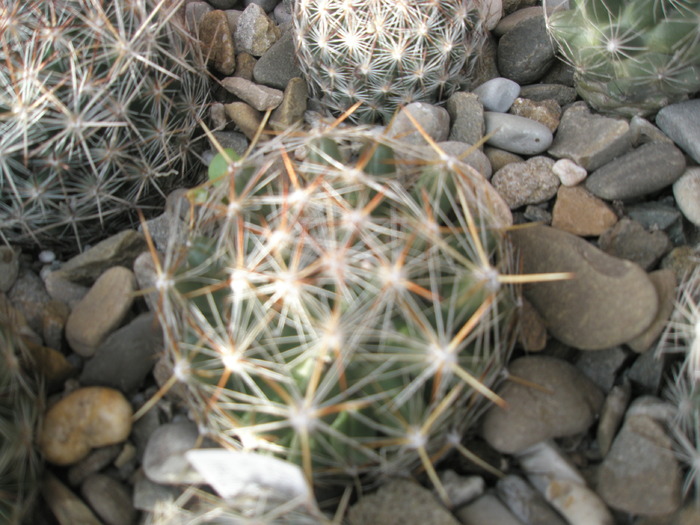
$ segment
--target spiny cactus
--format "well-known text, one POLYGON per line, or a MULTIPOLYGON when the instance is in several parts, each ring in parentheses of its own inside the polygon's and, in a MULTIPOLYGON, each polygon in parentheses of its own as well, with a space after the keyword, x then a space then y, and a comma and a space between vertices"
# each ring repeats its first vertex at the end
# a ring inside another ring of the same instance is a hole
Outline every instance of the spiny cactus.
POLYGON ((309 479, 317 482, 370 484, 384 474, 406 474, 422 467, 439 487, 432 463, 453 447, 461 448, 460 438, 484 406, 483 397, 501 401, 488 389, 500 375, 513 342, 516 290, 511 284, 522 277, 510 275, 512 256, 482 177, 461 161, 436 149, 408 146, 366 127, 332 127, 309 134, 288 133, 261 145, 250 156, 235 161, 233 151, 225 151, 210 164, 211 183, 190 191, 190 209, 161 261, 157 259, 160 312, 173 376, 190 390, 193 417, 225 446, 269 452, 302 466, 309 479))
POLYGON ((685 490, 687 494, 692 488, 696 503, 700 504, 700 265, 695 270, 685 277, 679 286, 675 309, 659 341, 657 349, 658 354, 677 353, 681 355, 682 360, 669 382, 665 395, 677 408, 676 417, 671 426, 677 448, 678 457, 687 467, 685 490))
POLYGON ((199 67, 198 47, 186 31, 177 13, 184 1, 146 0, 113 1, 99 0, 50 0, 39 2, 4 0, 0 6, 0 236, 7 242, 74 249, 103 237, 105 232, 123 226, 128 211, 154 204, 154 199, 182 181, 187 170, 191 136, 204 107, 208 84, 199 67))
POLYGON ((299 62, 312 94, 326 109, 335 114, 342 113, 358 101, 363 103, 351 118, 372 123, 381 118, 388 122, 398 106, 417 101, 434 103, 447 97, 458 87, 458 77, 463 70, 468 71, 485 38, 486 2, 475 0, 296 0, 293 10, 294 33, 299 62))
POLYGON ((700 2, 687 0, 572 0, 573 9, 556 11, 547 16, 547 26, 563 56, 575 69, 575 80, 578 93, 593 107, 599 111, 627 116, 652 114, 665 105, 680 100, 700 90, 700 2))
POLYGON ((28 522, 38 490, 42 463, 34 445, 34 440, 43 409, 43 392, 37 377, 31 372, 32 362, 31 357, 19 331, 20 325, 17 314, 4 296, 0 298, 0 522, 9 525, 20 525, 28 522))

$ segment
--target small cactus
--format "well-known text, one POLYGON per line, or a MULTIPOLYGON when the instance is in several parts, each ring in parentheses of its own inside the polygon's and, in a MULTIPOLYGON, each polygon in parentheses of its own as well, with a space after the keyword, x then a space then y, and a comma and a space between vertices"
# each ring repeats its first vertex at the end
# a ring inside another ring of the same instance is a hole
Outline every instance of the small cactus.
POLYGON ((9 525, 20 525, 29 521, 38 491, 42 463, 34 442, 43 409, 43 392, 40 382, 32 370, 32 360, 21 334, 18 331, 20 324, 17 313, 3 295, 0 299, 0 522, 9 525))
POLYGON ((675 0, 571 0, 572 10, 556 10, 547 16, 547 26, 565 60, 575 68, 575 80, 577 91, 592 107, 601 112, 628 116, 653 114, 665 105, 682 100, 700 90, 700 5, 697 1, 675 0))
POLYGON ((204 109, 208 83, 199 68, 198 47, 185 29, 178 12, 184 1, 132 0, 128 1, 84 0, 49 0, 41 2, 3 0, 0 13, 0 238, 16 245, 39 245, 43 248, 76 248, 95 241, 125 224, 130 211, 155 205, 153 200, 184 180, 187 170, 192 134, 204 109))
POLYGON ((408 474, 421 467, 440 488, 432 463, 456 445, 484 406, 483 398, 500 401, 490 389, 501 373, 513 343, 517 276, 510 275, 513 260, 502 223, 496 218, 482 178, 463 162, 436 149, 405 145, 374 128, 333 126, 310 134, 288 133, 260 145, 250 156, 238 160, 232 150, 224 150, 210 163, 210 182, 189 192, 189 213, 182 221, 158 267, 159 311, 174 377, 190 391, 193 415, 214 439, 229 447, 265 451, 300 465, 312 482, 367 485, 388 474, 408 474))
POLYGON ((460 74, 470 72, 474 59, 485 39, 486 2, 466 0, 296 0, 293 7, 293 20, 298 60, 312 95, 330 112, 340 114, 359 101, 363 105, 351 115, 353 120, 373 122, 382 118, 387 122, 399 106, 418 101, 434 103, 447 97, 458 87, 460 74))

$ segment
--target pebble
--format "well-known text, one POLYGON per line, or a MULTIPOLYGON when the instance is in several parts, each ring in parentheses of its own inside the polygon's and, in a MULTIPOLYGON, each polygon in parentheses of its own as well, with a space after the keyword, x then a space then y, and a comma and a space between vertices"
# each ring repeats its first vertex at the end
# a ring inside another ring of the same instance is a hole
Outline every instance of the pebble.
POLYGON ((475 499, 483 493, 485 484, 484 479, 480 476, 462 476, 458 474, 453 470, 448 469, 439 473, 439 478, 447 496, 451 508, 457 508, 475 499))
POLYGON ((102 520, 105 525, 132 525, 136 517, 136 510, 133 506, 131 492, 124 484, 107 475, 96 473, 88 477, 81 486, 81 493, 84 499, 102 520))
POLYGON ((601 411, 596 433, 596 438, 599 452, 603 458, 607 455, 611 447, 616 434, 622 422, 631 397, 631 387, 629 381, 625 381, 623 384, 614 386, 607 395, 601 411))
POLYGON ((291 11, 291 3, 282 1, 284 2, 279 2, 273 10, 273 16, 278 25, 285 25, 292 22, 293 18, 293 15, 291 11))
POLYGON ((499 112, 503 113, 507 112, 520 93, 520 86, 518 83, 506 78, 498 77, 487 81, 471 91, 477 96, 485 111, 499 112))
POLYGON ((67 472, 67 477, 68 483, 72 486, 79 486, 85 479, 91 475, 99 472, 114 462, 123 448, 122 444, 105 446, 94 449, 84 458, 70 467, 67 472))
POLYGON ((86 362, 80 377, 80 381, 82 385, 112 387, 126 393, 134 392, 141 386, 147 376, 154 366, 157 354, 162 350, 163 342, 162 330, 153 312, 147 312, 137 317, 128 324, 110 334, 104 342, 100 344, 94 355, 86 362))
POLYGON ((533 6, 531 7, 524 7, 516 10, 501 18, 493 32, 496 37, 501 37, 525 19, 544 16, 544 10, 542 6, 533 6))
POLYGON ((20 251, 10 246, 2 245, 0 248, 0 292, 5 293, 9 291, 17 278, 19 273, 19 257, 20 251))
POLYGON ((88 506, 57 478, 48 471, 44 476, 42 483, 41 490, 42 498, 50 510, 59 525, 103 525, 88 506))
POLYGON ((41 279, 38 275, 28 268, 21 268, 18 275, 9 291, 8 290, 7 296, 11 303, 17 310, 23 314, 29 327, 37 334, 43 337, 43 320, 45 307, 50 303, 51 299, 46 290, 41 279))
POLYGON ((519 310, 519 316, 521 327, 518 336, 518 341, 527 352, 537 352, 545 349, 547 340, 547 332, 542 318, 527 299, 522 297, 522 305, 519 310))
POLYGON ((488 146, 484 148, 484 152, 487 156, 492 166, 492 170, 495 172, 499 170, 506 165, 517 162, 524 162, 524 158, 516 154, 497 148, 488 146))
POLYGON ((209 63, 211 63, 218 72, 225 75, 231 75, 234 71, 236 67, 236 59, 233 38, 233 36, 230 30, 226 14, 222 11, 217 9, 204 14, 199 24, 199 29, 198 33, 203 54, 209 63))
POLYGON ((157 507, 166 502, 170 502, 175 501, 180 494, 181 490, 177 487, 158 484, 151 481, 141 473, 134 482, 133 493, 133 505, 136 509, 149 512, 155 511, 157 507))
POLYGON ((559 177, 562 185, 567 186, 575 186, 587 178, 587 173, 586 169, 580 166, 571 160, 563 157, 555 162, 552 168, 553 173, 559 177))
POLYGON ((638 415, 633 417, 627 417, 609 452, 599 467, 597 489, 602 498, 613 508, 635 515, 656 515, 672 513, 681 506, 682 479, 681 472, 673 451, 673 444, 663 425, 648 416, 638 415))
POLYGON ((249 4, 240 16, 237 23, 237 27, 234 35, 235 39, 235 46, 238 51, 246 52, 256 57, 262 56, 279 38, 281 33, 279 28, 268 17, 263 9, 256 4, 249 4))
POLYGON ((585 485, 565 480, 557 480, 550 482, 544 494, 548 502, 565 517, 568 525, 615 525, 615 519, 600 497, 592 490, 585 485))
POLYGON ((283 92, 279 90, 265 86, 259 85, 240 77, 228 77, 221 80, 221 85, 228 91, 247 103, 258 111, 265 111, 274 109, 279 106, 283 98, 283 92))
MULTIPOLYGON (((249 143, 246 137, 243 133, 232 131, 215 131, 213 134, 215 139, 222 148, 229 148, 234 150, 238 154, 243 156, 248 147, 249 143)), ((224 111, 226 111, 225 106, 224 107, 224 111)))
POLYGON ((562 109, 554 100, 550 99, 542 101, 534 101, 524 98, 517 98, 514 102, 509 111, 510 114, 530 119, 545 125, 553 134, 559 125, 562 109))
POLYGON ((235 76, 250 81, 254 81, 254 71, 258 61, 259 60, 248 53, 242 52, 237 55, 237 65, 234 77, 235 76))
POLYGON ((634 142, 635 146, 650 142, 664 142, 673 143, 673 141, 667 136, 656 126, 641 116, 635 115, 630 120, 630 129, 636 138, 634 142))
POLYGON ((485 123, 485 132, 489 137, 487 144, 513 153, 527 155, 535 155, 545 151, 549 148, 553 140, 553 134, 545 125, 530 119, 510 114, 485 111, 484 115, 485 123))
POLYGON ((525 525, 567 525, 565 521, 555 512, 538 492, 525 480, 515 475, 508 475, 498 481, 496 487, 499 497, 506 505, 515 517, 525 525))
POLYGON ((259 128, 262 123, 263 115, 252 107, 244 102, 234 102, 224 105, 227 116, 232 120, 237 127, 245 136, 248 140, 253 140, 259 128))
POLYGON ((637 357, 627 371, 627 378, 640 390, 646 392, 658 392, 663 379, 665 366, 663 361, 657 358, 655 352, 651 351, 647 351, 637 357))
POLYGON ((51 271, 44 278, 44 286, 51 299, 66 304, 72 310, 83 298, 89 292, 89 287, 69 281, 58 271, 51 271))
POLYGON ((196 447, 199 441, 199 434, 196 425, 189 421, 180 421, 162 425, 152 433, 145 450, 142 463, 143 469, 148 479, 156 483, 167 484, 183 484, 198 483, 202 481, 201 475, 196 472, 184 456, 186 452, 196 447))
POLYGON ((594 420, 605 398, 599 388, 581 372, 568 362, 554 357, 537 355, 516 359, 508 366, 508 375, 514 378, 503 383, 495 392, 507 402, 507 408, 491 407, 484 417, 480 434, 495 449, 504 453, 514 453, 519 452, 543 440, 571 435, 586 431, 594 420))
POLYGON ((488 493, 481 496, 474 501, 463 507, 455 511, 455 515, 463 525, 483 525, 487 524, 510 525, 523 525, 494 494, 488 493))
POLYGON ((441 142, 446 141, 449 133, 450 125, 450 119, 448 111, 444 108, 421 102, 412 102, 401 109, 394 119, 390 132, 390 136, 399 139, 403 142, 414 145, 428 145, 426 141, 418 130, 417 126, 435 142, 441 142), (415 124, 407 114, 408 112, 415 121, 415 124))
POLYGON ((672 144, 660 142, 654 142, 645 144, 602 166, 591 173, 586 180, 585 187, 594 194, 606 200, 627 200, 644 196, 669 186, 681 177, 685 169, 685 159, 681 151, 672 144))
POLYGON ((649 232, 639 223, 627 217, 623 217, 613 226, 599 237, 598 242, 600 249, 612 256, 632 261, 646 270, 653 268, 661 258, 671 250, 673 246, 667 234, 659 230, 649 232))
POLYGON ((238 0, 208 0, 209 4, 216 9, 223 10, 231 9, 237 4, 238 0))
POLYGON ((299 77, 290 79, 284 91, 282 101, 278 107, 272 113, 270 117, 270 125, 279 131, 283 131, 303 122, 303 116, 307 109, 308 89, 305 81, 299 77))
POLYGON ((132 271, 121 266, 114 266, 100 276, 87 294, 75 307, 71 312, 66 324, 65 331, 66 338, 72 350, 83 357, 89 357, 93 355, 98 347, 108 335, 123 323, 129 313, 134 300, 134 293, 136 289, 136 281, 132 271))
POLYGON ((409 523, 439 525, 460 525, 454 516, 426 489, 414 482, 403 479, 391 479, 381 486, 376 492, 364 496, 349 508, 347 516, 348 525, 364 525, 372 523, 387 525, 405 525, 409 523))
POLYGON ((194 1, 186 3, 185 7, 185 19, 188 30, 194 35, 198 35, 199 29, 199 25, 203 17, 214 9, 209 3, 202 1, 194 1))
POLYGON ((281 36, 258 60, 253 70, 253 77, 256 82, 260 84, 283 90, 292 78, 302 77, 302 73, 295 55, 295 48, 292 31, 286 31, 281 36))
POLYGON ((469 144, 476 144, 480 142, 484 135, 485 126, 483 116, 484 109, 478 98, 474 93, 461 92, 457 92, 447 99, 445 106, 448 112, 451 122, 451 126, 448 140, 453 141, 460 141, 469 144))
POLYGON ((655 288, 645 272, 637 264, 610 256, 579 237, 554 228, 541 225, 516 229, 510 232, 510 237, 521 254, 523 273, 574 272, 575 278, 562 281, 533 283, 525 286, 524 292, 543 318, 551 334, 564 343, 583 350, 605 349, 625 342, 637 336, 647 329, 655 317, 658 310, 658 300, 655 288))
POLYGON ((605 393, 609 392, 617 380, 618 374, 630 357, 630 353, 620 345, 619 345, 599 352, 580 352, 574 361, 575 366, 580 370, 600 388, 605 393))
POLYGON ((547 201, 554 196, 560 183, 558 177, 552 173, 553 160, 543 156, 536 156, 524 162, 509 164, 496 172, 491 179, 491 183, 507 203, 512 210, 527 204, 535 204, 547 201))
POLYGON ((697 137, 700 137, 700 99, 693 99, 669 105, 663 108, 656 114, 655 124, 696 162, 700 164, 700 142, 697 137))
POLYGON ((676 277, 673 271, 669 269, 662 269, 649 273, 649 277, 655 288, 657 293, 659 304, 659 308, 656 316, 654 320, 648 328, 638 336, 625 343, 629 348, 638 353, 646 352, 650 350, 652 346, 664 330, 674 308, 674 304, 676 285, 676 277))
POLYGON ((662 200, 643 202, 625 207, 625 212, 627 216, 643 225, 645 229, 650 231, 657 230, 662 230, 668 233, 675 246, 686 243, 685 235, 683 228, 683 216, 675 204, 673 198, 669 197, 662 200))
POLYGON ((92 449, 122 442, 128 437, 131 430, 132 409, 129 403, 119 391, 113 389, 98 387, 85 387, 74 391, 59 401, 46 412, 38 441, 39 447, 46 460, 57 465, 71 465, 86 457, 92 449))
POLYGON ((551 146, 548 150, 549 154, 556 158, 568 158, 590 172, 607 163, 628 151, 632 145, 634 136, 627 121, 622 119, 613 118, 591 113, 586 104, 576 103, 565 110, 561 118, 557 133, 551 146))
POLYGON ((498 69, 502 76, 512 80, 521 85, 532 84, 541 78, 554 61, 555 53, 555 48, 547 32, 544 17, 534 16, 525 19, 517 23, 500 38, 498 44, 498 69))
POLYGON ((552 226, 561 230, 580 236, 599 236, 617 223, 618 217, 611 207, 602 200, 594 196, 583 187, 579 186, 570 187, 561 185, 557 191, 556 200, 552 209, 552 226))
POLYGON ((64 385, 65 381, 76 374, 76 369, 66 357, 59 351, 51 347, 35 345, 28 343, 29 349, 34 359, 36 368, 42 377, 47 394, 53 393, 59 391, 64 385))
POLYGON ((686 218, 696 226, 700 226, 700 167, 690 167, 683 174, 673 185, 673 193, 678 207, 686 218))
POLYGON ((555 84, 534 84, 521 87, 520 96, 534 101, 553 100, 561 107, 570 105, 575 101, 577 95, 576 90, 572 87, 557 83, 555 84))
MULTIPOLYGON (((477 148, 467 143, 456 141, 444 141, 437 144, 440 149, 457 163, 461 162, 467 164, 473 168, 486 179, 491 179, 492 173, 492 168, 488 159, 484 153, 477 148)), ((437 156, 436 152, 431 147, 426 157, 428 158, 432 155, 437 156)))

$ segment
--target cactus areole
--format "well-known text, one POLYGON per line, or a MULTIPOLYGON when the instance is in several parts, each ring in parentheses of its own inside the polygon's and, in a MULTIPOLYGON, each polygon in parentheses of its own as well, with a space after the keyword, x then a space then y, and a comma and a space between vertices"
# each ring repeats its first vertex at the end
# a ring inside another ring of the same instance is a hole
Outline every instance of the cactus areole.
POLYGON ((486 35, 484 26, 486 3, 479 0, 295 0, 293 15, 294 31, 298 59, 312 95, 331 113, 340 114, 359 101, 363 103, 351 118, 367 122, 390 119, 398 106, 417 101, 434 103, 447 97, 458 87, 460 75, 467 75, 486 35))

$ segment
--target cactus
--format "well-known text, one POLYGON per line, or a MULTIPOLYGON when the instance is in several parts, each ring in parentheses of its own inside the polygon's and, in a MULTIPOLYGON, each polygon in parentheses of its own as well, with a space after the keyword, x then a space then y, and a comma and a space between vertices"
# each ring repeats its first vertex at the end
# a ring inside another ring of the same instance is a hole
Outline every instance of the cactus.
POLYGON ((357 486, 369 486, 384 475, 412 473, 422 468, 439 488, 433 464, 451 448, 463 449, 459 439, 485 406, 484 398, 501 401, 490 389, 501 373, 514 339, 517 276, 509 275, 513 258, 481 176, 459 160, 434 149, 406 145, 373 128, 332 126, 309 134, 289 132, 263 144, 248 156, 237 160, 232 150, 224 150, 210 163, 210 183, 190 190, 188 209, 162 259, 155 258, 158 277, 155 286, 161 292, 159 310, 173 375, 164 388, 178 381, 190 391, 193 417, 223 446, 267 452, 300 465, 310 481, 323 484, 356 482, 357 486))
POLYGON ((652 114, 665 105, 681 100, 700 90, 700 5, 697 1, 677 0, 572 0, 573 8, 569 10, 555 10, 546 18, 549 32, 558 45, 563 58, 575 68, 575 82, 578 93, 595 109, 602 112, 630 117, 637 115, 644 116, 652 114))
POLYGON ((49 0, 42 2, 5 0, 0 7, 0 233, 5 242, 61 249, 74 249, 103 237, 105 233, 123 227, 136 205, 146 209, 154 205, 156 198, 182 182, 187 172, 191 136, 204 109, 208 83, 200 69, 199 48, 184 28, 178 12, 184 1, 135 0, 114 2, 103 0, 49 0))
POLYGON ((38 379, 32 372, 31 356, 19 331, 19 315, 9 304, 6 298, 0 296, 0 496, 0 522, 9 525, 20 525, 28 522, 37 495, 42 465, 39 455, 34 446, 34 439, 43 409, 43 390, 38 379))
POLYGON ((468 74, 486 35, 484 21, 487 15, 485 2, 466 0, 296 0, 293 9, 294 33, 298 59, 312 95, 330 112, 340 114, 360 100, 362 105, 351 118, 358 121, 373 122, 381 118, 388 122, 398 106, 417 101, 434 103, 447 97, 458 87, 459 77, 464 68, 468 74))

